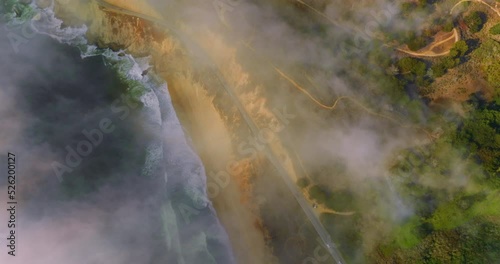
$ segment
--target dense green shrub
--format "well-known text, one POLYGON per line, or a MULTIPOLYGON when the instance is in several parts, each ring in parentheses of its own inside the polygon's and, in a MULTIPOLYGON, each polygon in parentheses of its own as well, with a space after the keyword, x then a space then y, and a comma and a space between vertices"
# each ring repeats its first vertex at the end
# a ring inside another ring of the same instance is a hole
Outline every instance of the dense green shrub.
POLYGON ((346 190, 340 190, 342 191, 337 191, 332 193, 327 199, 325 203, 326 207, 336 211, 354 211, 353 205, 354 197, 352 193, 350 191, 346 190))
POLYGON ((489 34, 498 35, 500 34, 500 23, 498 24, 494 25, 496 26, 491 27, 489 31, 491 33, 489 34))
POLYGON ((486 108, 481 110, 475 111, 472 117, 464 121, 464 122, 456 137, 456 142, 469 147, 470 152, 478 156, 482 162, 484 167, 492 176, 498 174, 497 170, 500 168, 500 111, 498 111, 494 105, 490 109, 486 108))
POLYGON ((301 188, 305 188, 309 186, 310 184, 310 180, 308 178, 304 177, 297 180, 297 185, 301 188))
POLYGON ((328 197, 327 192, 324 188, 318 185, 313 185, 309 190, 309 195, 311 199, 321 204, 323 204, 327 201, 328 197))
POLYGON ((472 13, 464 18, 464 20, 467 25, 471 31, 471 32, 475 33, 480 31, 483 27, 483 26, 486 21, 486 15, 482 12, 476 11, 472 13))
POLYGON ((409 49, 413 51, 416 51, 423 48, 428 44, 425 38, 421 36, 418 36, 411 39, 410 40, 407 44, 409 49))
POLYGON ((453 21, 448 21, 448 23, 447 21, 445 25, 444 23, 443 30, 443 31, 450 32, 453 30, 454 26, 453 21))
POLYGON ((408 73, 412 73, 418 76, 424 76, 426 73, 426 65, 423 61, 410 57, 405 57, 398 61, 398 67, 401 73, 404 74, 408 73))
POLYGON ((461 41, 456 42, 452 48, 451 48, 449 56, 454 57, 452 58, 457 58, 461 57, 465 55, 469 49, 469 47, 465 41, 463 40, 459 40, 461 41))
POLYGON ((433 74, 434 77, 439 77, 443 76, 446 72, 447 68, 446 67, 443 63, 436 63, 431 67, 433 74))

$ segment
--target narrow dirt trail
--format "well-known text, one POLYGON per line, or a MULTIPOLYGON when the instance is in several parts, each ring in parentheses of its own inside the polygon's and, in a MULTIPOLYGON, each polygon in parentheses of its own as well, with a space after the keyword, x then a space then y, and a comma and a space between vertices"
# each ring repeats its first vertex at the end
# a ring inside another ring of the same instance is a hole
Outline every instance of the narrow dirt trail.
MULTIPOLYGON (((304 188, 302 193, 306 199, 313 207, 318 216, 323 213, 327 213, 345 216, 350 216, 355 214, 357 212, 353 211, 341 212, 330 209, 323 205, 317 203, 311 199, 309 195, 309 191, 312 186, 307 186, 309 187, 304 188), (315 203, 317 205, 315 209, 314 207, 315 203)), ((295 155, 304 174, 306 178, 312 181, 303 164, 302 160, 296 151, 294 150, 293 152, 295 155)))
POLYGON ((495 3, 495 7, 494 7, 483 0, 461 0, 451 8, 450 13, 451 14, 456 7, 462 3, 467 2, 474 2, 479 3, 485 5, 498 15, 500 18, 500 10, 498 7, 498 3, 495 3))
POLYGON ((453 32, 453 34, 449 37, 445 39, 435 43, 433 43, 429 46, 424 48, 426 50, 423 52, 416 52, 405 49, 398 48, 395 50, 417 57, 438 57, 448 55, 450 52, 451 48, 448 50, 440 53, 436 53, 432 51, 435 47, 449 41, 454 38, 454 43, 458 42, 460 39, 460 37, 457 30, 454 27, 453 32))

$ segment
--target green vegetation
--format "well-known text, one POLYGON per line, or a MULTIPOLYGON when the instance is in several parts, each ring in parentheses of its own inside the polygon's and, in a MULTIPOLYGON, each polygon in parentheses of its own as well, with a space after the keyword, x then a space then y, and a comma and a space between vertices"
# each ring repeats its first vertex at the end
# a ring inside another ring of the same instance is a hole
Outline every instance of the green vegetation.
POLYGON ((455 228, 467 222, 470 218, 467 211, 462 210, 462 208, 454 201, 447 204, 442 205, 437 209, 429 220, 428 220, 431 225, 432 223, 433 228, 437 230, 446 230, 455 228))
POLYGON ((432 42, 433 38, 432 39, 433 35, 437 32, 434 32, 430 30, 424 30, 421 34, 417 35, 414 31, 407 31, 401 38, 400 36, 400 41, 407 44, 408 48, 413 51, 416 51, 423 48, 432 42))
POLYGON ((130 70, 133 66, 133 63, 130 59, 121 57, 117 59, 112 57, 105 57, 106 63, 109 63, 112 69, 114 69, 117 75, 118 81, 121 85, 119 86, 126 89, 120 89, 114 92, 125 93, 127 102, 130 103, 138 104, 142 107, 142 102, 140 98, 146 93, 147 89, 142 81, 132 79, 128 74, 130 70))
POLYGON ((406 57, 401 59, 397 62, 397 66, 399 71, 399 77, 400 83, 403 87, 413 83, 415 83, 420 86, 427 86, 432 82, 427 75, 428 68, 426 63, 422 60, 411 57, 406 57))
POLYGON ((297 185, 301 188, 307 188, 310 184, 310 180, 308 178, 304 177, 297 180, 297 185))
POLYGON ((433 81, 433 77, 441 77, 450 69, 455 67, 466 60, 466 56, 469 52, 470 48, 466 41, 460 40, 454 44, 450 51, 449 55, 443 58, 429 67, 429 66, 425 61, 411 57, 406 57, 399 60, 396 65, 398 66, 400 85, 405 86, 414 83, 421 87, 428 87, 433 81), (429 69, 431 70, 432 74, 429 73, 429 69))
POLYGON ((357 226, 361 219, 357 216, 342 216, 331 214, 320 214, 320 220, 326 228, 329 233, 332 234, 332 238, 334 242, 338 246, 340 251, 342 252, 348 263, 365 263, 365 261, 359 260, 359 254, 358 250, 362 247, 362 237, 357 226))
POLYGON ((412 73, 418 76, 422 76, 425 75, 426 71, 426 65, 423 61, 410 57, 405 57, 398 61, 398 65, 399 69, 402 74, 412 73))
POLYGON ((325 203, 325 206, 330 209, 337 211, 352 211, 354 208, 354 200, 355 198, 353 194, 348 190, 340 190, 342 191, 337 191, 331 194, 331 195, 327 200, 325 203))
POLYGON ((419 0, 417 1, 406 1, 402 3, 401 4, 401 14, 404 18, 405 17, 409 16, 412 12, 427 13, 428 14, 434 11, 434 4, 440 1, 438 0, 419 0))
POLYGON ((327 189, 327 187, 318 185, 313 185, 309 190, 309 194, 310 198, 318 203, 323 205, 332 210, 339 211, 354 211, 354 202, 355 198, 353 194, 348 190, 341 190, 332 192, 327 189))
MULTIPOLYGON (((487 102, 480 94, 462 105, 466 114, 457 114, 450 110, 428 110, 423 127, 429 131, 439 128, 440 132, 438 138, 433 138, 430 142, 402 150, 391 170, 391 180, 404 206, 411 208, 413 214, 395 225, 379 243, 374 253, 377 263, 495 263, 500 257, 500 95, 500 43, 479 33, 476 39, 463 39, 453 46, 448 56, 442 58, 422 59, 407 57, 387 60, 390 51, 386 53, 380 44, 367 52, 366 60, 351 60, 354 68, 381 89, 373 89, 391 99, 393 108, 409 123, 418 121, 425 107, 419 100, 411 100, 408 95, 416 91, 422 96, 426 86, 449 70, 462 64, 467 64, 452 72, 459 74, 465 69, 479 70, 478 78, 485 78, 492 87, 497 89, 497 101, 487 102), (379 72, 380 64, 385 70, 379 72)), ((315 201, 335 211, 355 211, 363 217, 372 216, 362 210, 355 210, 365 205, 354 194, 343 191, 332 192, 323 186, 316 185, 309 189, 310 195, 315 201)), ((386 34, 387 43, 408 44, 413 51, 424 47, 438 30, 452 31, 455 22, 449 17, 438 18, 434 16, 431 22, 437 22, 419 34, 396 30, 386 34)), ((347 231, 348 227, 335 230, 345 220, 357 223, 348 217, 343 219, 337 215, 323 215, 322 220, 328 230, 336 235, 342 232, 356 240, 355 232, 347 231)), ((486 21, 486 14, 472 11, 464 20, 472 32, 480 32, 486 21)), ((408 16, 413 12, 430 5, 428 1, 409 1, 402 4, 402 16, 408 16)), ((463 83, 459 87, 469 88, 463 83)), ((383 220, 374 219, 374 223, 383 220)))
POLYGON ((487 81, 495 88, 500 88, 500 61, 497 61, 485 67, 485 71, 487 76, 487 81))
POLYGON ((30 5, 21 3, 19 1, 13 0, 7 0, 2 2, 0 5, 0 14, 4 15, 6 20, 11 20, 14 18, 16 18, 22 21, 26 21, 32 18, 33 18, 36 13, 30 5))
POLYGON ((488 39, 482 43, 480 47, 473 52, 472 55, 476 60, 481 62, 478 67, 486 77, 486 79, 491 86, 496 89, 496 95, 499 96, 500 84, 500 63, 499 65, 500 57, 500 43, 491 39, 488 39))
POLYGON ((452 20, 448 20, 443 26, 443 29, 442 30, 447 32, 451 32, 453 30, 454 26, 453 22, 452 20))
POLYGON ((417 6, 414 2, 403 2, 401 5, 401 14, 404 16, 408 16, 411 12, 415 10, 417 6))
MULTIPOLYGON (((457 230, 481 217, 499 216, 500 211, 500 200, 498 192, 485 193, 475 188, 466 189, 449 187, 447 183, 455 183, 464 175, 469 175, 472 187, 474 182, 495 188, 494 181, 490 181, 477 167, 475 160, 467 157, 468 153, 477 148, 472 146, 473 142, 478 141, 489 145, 484 147, 491 148, 491 142, 487 143, 485 138, 494 138, 498 136, 492 131, 493 127, 499 127, 496 123, 500 116, 496 113, 483 113, 479 110, 476 117, 465 120, 463 125, 445 127, 444 135, 438 140, 433 143, 418 148, 408 149, 401 152, 401 160, 392 168, 392 172, 399 180, 399 192, 407 203, 413 204, 416 216, 394 230, 391 241, 380 249, 385 255, 397 250, 409 255, 417 244, 420 248, 433 245, 434 240, 429 240, 428 236, 436 236, 441 231, 457 230), (453 164, 460 164, 460 169, 456 171, 453 164), (457 148, 457 146, 470 146, 464 149, 457 148), (478 128, 472 128, 474 123, 478 128), (464 136, 469 138, 462 139, 464 136)), ((434 256, 429 259, 440 258, 441 257, 434 256)))
POLYGON ((480 159, 485 169, 490 175, 494 179, 498 182, 499 171, 500 167, 500 112, 497 105, 492 105, 474 112, 470 118, 464 121, 463 125, 458 131, 455 142, 458 144, 467 145, 470 153, 480 159))
MULTIPOLYGON (((433 143, 422 147, 404 150, 398 163, 392 168, 392 172, 399 179, 398 190, 406 202, 414 205, 416 215, 394 229, 386 243, 380 245, 379 251, 386 262, 402 263, 391 258, 397 256, 406 263, 490 263, 500 257, 500 179, 499 175, 500 161, 500 106, 494 102, 488 103, 477 99, 471 103, 478 110, 473 110, 471 116, 460 123, 446 127, 441 137, 433 143), (466 188, 451 187, 447 184, 456 184, 465 174, 469 177, 466 188), (460 164, 457 171, 454 164, 460 164)), ((465 49, 457 48, 457 52, 462 53, 465 49)))
POLYGON ((416 217, 414 217, 408 221, 395 229, 393 232, 392 236, 395 238, 392 246, 396 248, 408 249, 413 247, 417 245, 421 242, 421 238, 422 238, 418 232, 419 228, 423 223, 416 217))
POLYGON ((486 21, 486 14, 482 12, 476 11, 469 15, 464 18, 464 21, 467 25, 473 34, 474 33, 479 32, 483 27, 486 21))
MULTIPOLYGON (((399 192, 407 203, 413 204, 416 215, 394 229, 388 241, 380 246, 380 252, 387 262, 394 262, 388 260, 395 256, 404 260, 403 262, 393 260, 397 263, 456 263, 452 260, 468 259, 467 263, 491 263, 491 259, 496 259, 500 253, 494 246, 500 245, 500 195, 499 191, 485 191, 480 188, 449 188, 448 183, 455 183, 461 175, 476 175, 470 179, 469 186, 482 182, 484 178, 473 162, 467 162, 464 158, 461 151, 456 150, 457 143, 452 143, 449 137, 445 137, 423 148, 406 150, 401 153, 404 158, 393 168, 393 172, 401 181, 399 192), (460 173, 454 172, 453 164, 461 164, 460 173), (478 241, 483 236, 487 236, 486 241, 478 241), (489 254, 478 254, 477 252, 487 252, 489 254), (491 219, 496 219, 494 224, 491 219)), ((453 127, 449 127, 447 134, 453 131, 453 127)))
POLYGON ((490 28, 489 32, 491 33, 489 34, 498 35, 500 34, 500 23, 498 24, 497 24, 490 28))
POLYGON ((422 240, 419 246, 408 249, 388 250, 381 247, 382 251, 387 257, 384 263, 421 263, 425 264, 446 263, 496 263, 500 257, 500 226, 497 218, 492 218, 481 217, 467 223, 460 227, 444 231, 436 231, 431 234, 422 240))
POLYGON ((432 65, 431 69, 434 77, 440 77, 444 75, 447 71, 448 67, 447 68, 447 64, 443 63, 437 63, 433 65, 432 65))
POLYGON ((470 49, 466 42, 463 40, 459 40, 461 41, 456 42, 454 46, 450 50, 449 55, 433 65, 431 67, 434 77, 440 77, 444 75, 448 70, 455 67, 460 64, 461 61, 464 61, 464 57, 470 49))
POLYGON ((309 195, 311 199, 321 204, 323 204, 326 202, 328 194, 326 190, 322 187, 318 185, 313 185, 315 186, 310 187, 309 191, 309 195))
POLYGON ((468 45, 467 44, 464 40, 459 40, 461 41, 457 41, 451 49, 450 52, 449 56, 453 57, 454 58, 459 58, 465 55, 469 49, 468 45))
POLYGON ((437 0, 418 0, 419 7, 420 6, 425 6, 434 4, 439 1, 437 0))
POLYGON ((409 40, 407 44, 409 49, 413 51, 416 51, 423 48, 427 45, 428 45, 429 41, 428 41, 424 38, 420 36, 414 36, 409 40))

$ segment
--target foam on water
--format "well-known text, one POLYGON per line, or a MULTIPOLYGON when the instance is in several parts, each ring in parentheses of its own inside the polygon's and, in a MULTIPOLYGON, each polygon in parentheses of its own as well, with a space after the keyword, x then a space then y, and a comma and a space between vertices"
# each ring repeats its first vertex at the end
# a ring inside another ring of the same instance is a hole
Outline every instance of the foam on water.
POLYGON ((102 56, 106 65, 115 69, 118 75, 129 87, 128 93, 143 104, 142 111, 145 117, 144 126, 160 135, 158 139, 152 140, 146 149, 146 159, 143 169, 143 176, 148 177, 162 169, 161 176, 165 185, 166 199, 162 208, 162 212, 168 250, 175 252, 177 263, 194 263, 191 256, 192 252, 205 252, 209 254, 207 240, 216 240, 223 246, 217 249, 216 255, 224 255, 223 259, 210 261, 206 259, 207 263, 235 263, 228 237, 218 220, 206 192, 206 174, 201 160, 189 145, 185 134, 173 107, 166 83, 150 72, 144 73, 151 67, 149 57, 141 58, 136 58, 122 50, 116 52, 109 49, 102 49, 88 43, 85 35, 88 29, 86 26, 76 27, 62 27, 64 22, 54 16, 53 5, 42 10, 32 3, 28 13, 20 18, 8 13, 6 17, 13 23, 30 23, 30 27, 37 33, 47 35, 62 43, 80 48, 82 59, 94 56, 102 56), (204 218, 200 218, 196 224, 185 222, 185 216, 179 208, 187 204, 195 208, 204 218))
POLYGON ((34 16, 31 19, 33 29, 39 33, 48 35, 62 43, 78 46, 87 44, 87 41, 85 37, 85 33, 87 32, 87 27, 84 25, 80 27, 62 27, 63 21, 56 18, 52 7, 43 9, 38 8, 35 4, 31 4, 31 8, 36 11, 34 16))

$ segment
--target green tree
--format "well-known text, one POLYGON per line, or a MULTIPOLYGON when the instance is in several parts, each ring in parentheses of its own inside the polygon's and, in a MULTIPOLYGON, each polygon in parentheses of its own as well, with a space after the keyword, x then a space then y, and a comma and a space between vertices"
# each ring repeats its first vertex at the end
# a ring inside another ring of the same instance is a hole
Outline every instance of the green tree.
POLYGON ((461 41, 456 42, 452 48, 451 47, 450 53, 449 55, 454 58, 458 58, 464 56, 467 52, 469 49, 468 45, 467 44, 464 40, 459 40, 461 41))
POLYGON ((333 210, 340 211, 354 211, 354 195, 348 190, 340 190, 342 191, 338 191, 334 192, 330 195, 325 203, 325 206, 333 210))
POLYGON ((425 37, 421 36, 415 36, 411 38, 407 44, 409 49, 413 51, 416 51, 420 49, 425 47, 427 45, 427 41, 425 37))
POLYGON ((486 15, 482 12, 476 11, 472 13, 464 18, 464 20, 467 25, 473 33, 479 32, 483 27, 483 26, 486 21, 486 15))
POLYGON ((309 186, 310 184, 310 180, 308 178, 304 177, 301 178, 297 180, 297 185, 301 188, 305 188, 309 186))
POLYGON ((456 59, 450 56, 446 56, 442 61, 443 65, 447 68, 445 69, 449 69, 453 68, 459 64, 460 60, 458 58, 456 59))
POLYGON ((460 63, 462 57, 469 51, 469 47, 465 41, 461 40, 461 41, 456 42, 450 51, 449 56, 446 57, 439 62, 434 64, 431 68, 433 73, 434 77, 440 77, 444 75, 447 71, 447 70, 452 68, 456 66, 460 63))
POLYGON ((318 185, 313 185, 309 190, 309 195, 311 199, 321 204, 324 204, 327 200, 328 196, 326 190, 322 187, 318 185))
POLYGON ((492 107, 476 111, 471 118, 465 120, 463 125, 457 133, 456 142, 469 147, 469 151, 473 154, 477 155, 483 164, 484 168, 492 175, 497 175, 500 167, 500 111, 496 110, 494 105, 492 107))
POLYGON ((438 1, 436 0, 418 0, 419 7, 420 6, 425 6, 434 4, 438 1))
POLYGON ((410 57, 405 57, 398 61, 398 65, 400 72, 404 74, 407 73, 412 73, 418 76, 424 76, 426 73, 427 66, 426 65, 423 61, 410 57))
POLYGON ((446 22, 443 27, 443 30, 447 32, 451 32, 453 30, 454 26, 453 21, 450 20, 446 22))
POLYGON ((436 63, 431 67, 433 74, 434 77, 439 77, 443 76, 446 72, 447 69, 443 63, 436 63))
POLYGON ((401 4, 401 12, 402 16, 407 16, 418 6, 414 4, 416 3, 410 2, 405 2, 401 4))

